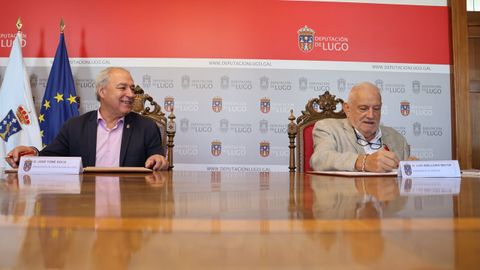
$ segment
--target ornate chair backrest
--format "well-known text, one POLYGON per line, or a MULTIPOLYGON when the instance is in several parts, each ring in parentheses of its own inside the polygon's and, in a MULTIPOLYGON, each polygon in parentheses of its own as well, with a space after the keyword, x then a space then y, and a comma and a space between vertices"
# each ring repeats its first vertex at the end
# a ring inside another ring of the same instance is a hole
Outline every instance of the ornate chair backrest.
POLYGON ((171 111, 167 119, 164 112, 162 112, 161 106, 156 102, 154 101, 152 97, 145 93, 141 87, 137 85, 134 90, 135 95, 135 99, 133 105, 133 111, 149 118, 153 119, 156 123, 160 130, 162 139, 162 147, 164 147, 166 156, 169 162, 169 170, 173 169, 173 156, 174 138, 176 130, 173 111, 171 111))
POLYGON ((327 91, 317 98, 310 99, 306 105, 302 115, 297 118, 294 115, 292 110, 289 118, 290 122, 288 126, 289 145, 290 153, 289 168, 290 172, 295 172, 297 167, 299 172, 311 171, 310 164, 310 158, 313 153, 313 141, 312 134, 315 123, 319 120, 330 118, 335 118, 339 119, 346 118, 346 115, 342 107, 344 101, 327 91))

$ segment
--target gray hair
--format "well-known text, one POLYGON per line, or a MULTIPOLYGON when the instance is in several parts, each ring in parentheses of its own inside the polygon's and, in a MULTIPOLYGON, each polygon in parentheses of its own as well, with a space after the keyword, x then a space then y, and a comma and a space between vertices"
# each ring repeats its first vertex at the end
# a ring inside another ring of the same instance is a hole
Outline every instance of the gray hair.
POLYGON ((380 102, 382 99, 380 91, 380 90, 376 85, 372 83, 367 81, 363 81, 356 84, 352 87, 350 92, 348 96, 348 102, 350 102, 354 97, 354 96, 358 91, 367 89, 369 88, 375 90, 379 97, 380 97, 380 102))
POLYGON ((121 67, 108 67, 103 70, 97 75, 95 83, 96 91, 96 95, 97 101, 100 101, 100 97, 99 92, 100 90, 108 85, 111 72, 115 71, 116 70, 121 70, 127 72, 131 76, 130 72, 126 69, 121 67))

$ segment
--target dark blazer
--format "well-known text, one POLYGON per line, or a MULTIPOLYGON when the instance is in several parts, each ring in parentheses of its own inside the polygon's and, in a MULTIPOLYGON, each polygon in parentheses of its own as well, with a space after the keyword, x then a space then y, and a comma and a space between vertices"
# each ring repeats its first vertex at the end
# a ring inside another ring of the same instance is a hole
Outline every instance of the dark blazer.
MULTIPOLYGON (((80 156, 84 167, 89 166, 95 166, 96 156, 97 116, 97 111, 91 111, 80 116, 69 119, 63 126, 56 138, 39 153, 42 156, 80 156)), ((131 111, 125 118, 121 145, 119 165, 124 166, 143 167, 147 158, 155 154, 164 155, 164 151, 161 145, 161 137, 159 128, 154 121, 131 111)))

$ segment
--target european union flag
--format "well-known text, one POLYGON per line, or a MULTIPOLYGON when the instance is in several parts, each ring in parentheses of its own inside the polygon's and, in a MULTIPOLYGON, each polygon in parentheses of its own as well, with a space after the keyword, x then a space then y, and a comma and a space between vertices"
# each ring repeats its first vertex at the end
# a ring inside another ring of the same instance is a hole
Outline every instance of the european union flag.
POLYGON ((74 82, 69 61, 63 33, 61 33, 59 43, 49 77, 47 83, 40 111, 39 120, 43 146, 47 145, 53 140, 61 128, 64 122, 70 118, 79 115, 78 105, 78 99, 76 94, 74 82))

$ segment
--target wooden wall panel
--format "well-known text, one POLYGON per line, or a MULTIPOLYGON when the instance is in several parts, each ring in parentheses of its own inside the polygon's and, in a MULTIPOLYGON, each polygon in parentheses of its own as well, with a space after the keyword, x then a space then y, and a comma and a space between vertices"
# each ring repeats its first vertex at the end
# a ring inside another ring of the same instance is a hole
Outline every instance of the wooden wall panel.
POLYGON ((480 170, 480 141, 479 137, 480 131, 480 92, 471 92, 470 95, 471 112, 472 126, 472 167, 480 170))
POLYGON ((469 72, 470 82, 469 84, 470 92, 480 92, 480 12, 468 12, 468 27, 469 61, 469 72))
POLYGON ((472 135, 472 166, 475 168, 480 169, 480 12, 468 12, 468 40, 469 62, 469 87, 471 111, 472 135))
POLYGON ((472 168, 472 141, 470 109, 470 104, 468 86, 469 82, 468 45, 467 18, 466 1, 449 0, 451 25, 452 39, 452 62, 453 66, 452 71, 452 116, 453 158, 458 160, 462 169, 472 168))

